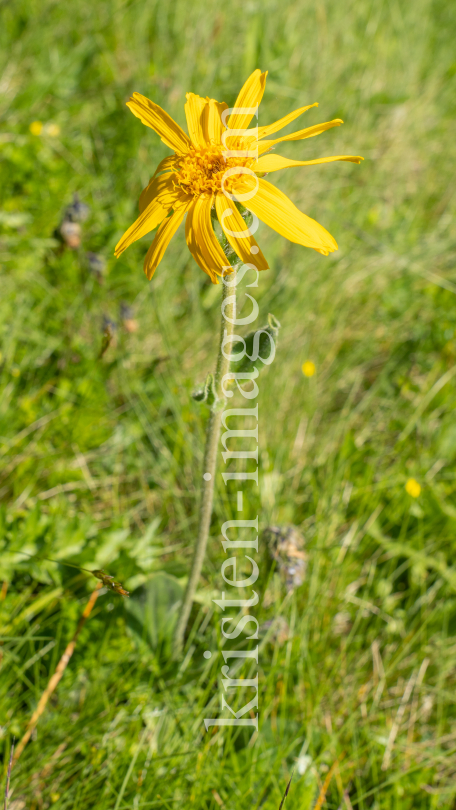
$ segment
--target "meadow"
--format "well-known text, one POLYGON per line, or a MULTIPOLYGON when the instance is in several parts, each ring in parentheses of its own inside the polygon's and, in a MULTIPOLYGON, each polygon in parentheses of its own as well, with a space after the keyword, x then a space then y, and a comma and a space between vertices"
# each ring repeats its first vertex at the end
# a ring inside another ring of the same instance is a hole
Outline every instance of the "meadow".
POLYGON ((0 177, 1 348, 0 451, 0 751, 3 788, 13 739, 20 739, 97 582, 83 569, 105 569, 133 594, 129 599, 103 591, 78 639, 71 661, 11 774, 9 810, 121 810, 180 807, 278 810, 288 779, 294 774, 285 809, 308 810, 321 802, 329 810, 454 810, 456 806, 456 423, 455 115, 456 107, 455 15, 450 0, 282 0, 160 3, 156 0, 11 1, 0 6, 0 177), (138 195, 169 150, 124 105, 134 90, 154 99, 183 126, 186 91, 233 103, 244 80, 256 67, 270 71, 258 123, 264 125, 303 105, 319 102, 299 127, 341 117, 345 125, 304 142, 286 144, 280 153, 299 160, 340 153, 365 156, 363 164, 336 163, 278 172, 272 181, 336 237, 340 249, 327 258, 293 244, 261 225, 257 238, 270 264, 255 291, 263 323, 272 312, 281 325, 275 362, 261 372, 259 401, 259 486, 249 489, 245 518, 259 516, 263 558, 260 581, 259 734, 233 727, 204 731, 203 718, 218 716, 222 696, 220 612, 212 602, 222 592, 220 524, 237 515, 235 500, 218 476, 209 547, 181 662, 170 658, 170 607, 185 582, 195 538, 206 412, 190 395, 215 361, 221 293, 193 262, 180 229, 150 285, 142 272, 147 236, 115 260, 114 245, 136 216, 138 195), (269 554, 266 529, 294 526, 304 542, 306 569, 302 585, 291 590, 269 554), (77 194, 81 244, 66 245, 60 226, 77 194), (305 361, 315 365, 313 376, 302 374, 305 361))

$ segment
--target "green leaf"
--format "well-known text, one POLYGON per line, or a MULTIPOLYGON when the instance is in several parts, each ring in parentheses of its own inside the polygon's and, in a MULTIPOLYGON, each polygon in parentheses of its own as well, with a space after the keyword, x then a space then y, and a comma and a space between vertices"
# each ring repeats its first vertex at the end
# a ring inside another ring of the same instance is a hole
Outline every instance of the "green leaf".
POLYGON ((237 361, 232 361, 232 369, 237 373, 246 373, 252 371, 261 361, 260 370, 262 365, 267 365, 272 361, 271 356, 274 357, 279 331, 281 325, 274 315, 268 314, 268 324, 248 334, 245 339, 245 352, 241 360, 237 361))
POLYGON ((218 397, 215 385, 215 378, 213 373, 208 373, 204 386, 193 393, 192 396, 195 401, 207 404, 212 411, 216 412, 224 407, 225 399, 218 397))
POLYGON ((152 649, 157 650, 160 646, 165 654, 169 649, 180 606, 183 596, 183 590, 178 580, 165 572, 159 572, 152 577, 143 585, 132 592, 130 599, 125 604, 127 624, 134 633, 149 644, 152 649))

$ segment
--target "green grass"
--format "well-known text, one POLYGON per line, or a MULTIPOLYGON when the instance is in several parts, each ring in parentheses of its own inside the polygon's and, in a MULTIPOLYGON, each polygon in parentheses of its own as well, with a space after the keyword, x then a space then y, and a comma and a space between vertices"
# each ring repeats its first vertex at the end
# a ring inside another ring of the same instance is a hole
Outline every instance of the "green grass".
POLYGON ((270 72, 259 125, 315 100, 321 107, 305 114, 308 125, 340 116, 346 125, 280 151, 293 158, 350 153, 364 155, 363 165, 337 164, 279 172, 272 180, 336 237, 340 250, 327 259, 287 242, 263 226, 258 239, 271 265, 255 291, 263 323, 272 311, 282 325, 275 363, 260 377, 260 487, 248 491, 248 517, 260 516, 260 526, 296 524, 305 537, 308 562, 305 583, 290 595, 263 553, 259 622, 274 621, 261 635, 259 708, 260 733, 254 745, 238 730, 205 734, 202 719, 218 713, 222 692, 220 651, 205 661, 203 650, 221 648, 219 616, 210 600, 222 590, 220 524, 236 514, 235 492, 218 480, 212 535, 183 665, 170 663, 167 632, 150 647, 130 631, 124 602, 114 594, 103 595, 81 635, 71 663, 12 776, 10 810, 178 807, 276 810, 293 767, 295 773, 286 808, 308 809, 337 756, 340 770, 329 786, 326 807, 340 808, 346 787, 354 810, 456 808, 456 568, 456 426, 455 196, 454 192, 455 20, 448 0, 325 2, 177 2, 16 0, 1 7, 0 141, 1 389, 0 413, 1 578, 9 587, 1 608, 0 741, 5 776, 12 737, 20 737, 73 631, 95 580, 43 557, 93 568, 103 566, 132 590, 159 571, 184 582, 195 534, 205 415, 190 395, 215 357, 220 293, 193 263, 179 231, 150 286, 141 272, 147 237, 115 261, 113 246, 135 216, 138 196, 167 148, 124 107, 132 90, 148 95, 184 124, 183 102, 189 90, 233 103, 239 86, 257 65, 270 72), (53 235, 75 191, 91 209, 79 251, 62 250, 53 235), (118 322, 117 342, 99 360, 103 315, 118 322), (103 254, 108 268, 101 284, 87 267, 86 251, 103 254), (133 307, 140 330, 128 334, 118 318, 122 301, 133 307), (33 120, 60 126, 60 136, 32 135, 28 127, 33 120), (398 713, 400 721, 388 768, 382 769, 387 742, 398 713), (421 482, 421 496, 414 501, 404 490, 410 476, 421 482), (316 362, 317 375, 306 380, 300 367, 307 358, 316 362))

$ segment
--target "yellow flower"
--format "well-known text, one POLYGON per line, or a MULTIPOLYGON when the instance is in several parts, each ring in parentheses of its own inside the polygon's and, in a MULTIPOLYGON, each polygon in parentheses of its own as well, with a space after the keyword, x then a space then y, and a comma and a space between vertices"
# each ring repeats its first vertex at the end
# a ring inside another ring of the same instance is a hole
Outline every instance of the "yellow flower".
POLYGON ((337 161, 361 162, 360 156, 336 156, 297 162, 270 152, 277 143, 310 138, 343 123, 339 118, 277 138, 269 138, 315 104, 302 107, 270 125, 247 129, 263 96, 267 74, 257 69, 243 85, 230 115, 226 104, 187 92, 185 110, 189 136, 161 107, 136 92, 126 104, 135 116, 156 132, 173 153, 161 161, 149 183, 139 197, 140 216, 121 238, 115 249, 117 258, 130 245, 154 229, 158 229, 145 258, 144 268, 147 278, 151 279, 173 235, 186 215, 185 235, 188 247, 198 264, 216 284, 229 263, 212 228, 211 213, 216 216, 233 250, 243 262, 254 262, 259 271, 269 267, 253 236, 255 223, 260 219, 290 241, 312 248, 325 256, 337 249, 337 242, 321 225, 298 210, 289 198, 263 178, 264 174, 285 168, 337 161), (235 202, 244 204, 255 217, 249 230, 235 202))
POLYGON ((312 361, 308 360, 303 363, 302 367, 302 371, 305 377, 311 377, 315 375, 316 369, 315 363, 312 361))
POLYGON ((421 492, 421 487, 419 483, 415 479, 411 478, 406 483, 405 487, 406 491, 410 496, 414 498, 418 498, 421 492))
POLYGON ((33 135, 38 136, 41 134, 43 128, 43 124, 39 121, 34 121, 30 124, 29 129, 30 131, 33 135))

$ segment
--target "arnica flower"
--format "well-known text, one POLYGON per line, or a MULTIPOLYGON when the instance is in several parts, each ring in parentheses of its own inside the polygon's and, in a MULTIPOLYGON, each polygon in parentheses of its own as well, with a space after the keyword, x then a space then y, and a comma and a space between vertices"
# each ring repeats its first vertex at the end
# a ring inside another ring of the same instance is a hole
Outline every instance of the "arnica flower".
POLYGON ((144 269, 147 279, 151 279, 172 237, 186 216, 185 232, 188 248, 199 266, 216 284, 226 270, 228 262, 212 226, 212 217, 216 216, 232 249, 243 262, 253 262, 260 271, 269 267, 253 235, 253 225, 248 230, 237 204, 244 204, 251 213, 290 241, 311 248, 325 256, 337 249, 337 242, 321 225, 298 210, 291 200, 264 178, 264 174, 290 167, 342 161, 358 163, 364 158, 357 156, 337 156, 306 160, 292 160, 270 152, 276 144, 309 138, 344 123, 339 119, 312 126, 281 137, 271 137, 315 104, 299 108, 273 124, 248 129, 264 93, 267 73, 256 69, 243 86, 231 112, 226 104, 187 92, 185 110, 189 135, 185 133, 163 109, 140 94, 134 93, 127 105, 136 117, 156 132, 173 153, 161 161, 149 183, 139 197, 140 216, 121 238, 115 249, 118 258, 127 247, 154 229, 158 229, 145 258, 144 269))

